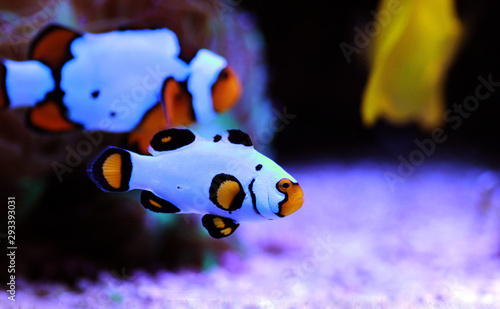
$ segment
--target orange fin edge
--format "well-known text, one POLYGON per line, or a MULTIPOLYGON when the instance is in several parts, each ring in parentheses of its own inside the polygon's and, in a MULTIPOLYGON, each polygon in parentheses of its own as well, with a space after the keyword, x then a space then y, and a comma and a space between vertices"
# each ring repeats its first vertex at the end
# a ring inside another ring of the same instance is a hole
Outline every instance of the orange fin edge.
POLYGON ((70 46, 73 40, 81 36, 81 34, 68 28, 55 24, 53 24, 40 31, 30 45, 29 49, 28 58, 32 60, 37 60, 45 64, 53 70, 56 71, 61 69, 64 64, 72 57, 70 50, 70 46))
POLYGON ((27 121, 29 125, 37 129, 48 132, 63 132, 72 131, 83 127, 79 124, 75 123, 66 118, 64 114, 64 107, 52 100, 48 100, 41 103, 30 109, 27 114, 27 121))

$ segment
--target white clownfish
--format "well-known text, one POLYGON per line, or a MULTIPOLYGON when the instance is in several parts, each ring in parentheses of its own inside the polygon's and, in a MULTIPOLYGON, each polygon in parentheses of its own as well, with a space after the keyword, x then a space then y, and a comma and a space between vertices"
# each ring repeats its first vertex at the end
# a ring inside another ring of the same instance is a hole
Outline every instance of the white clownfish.
POLYGON ((160 130, 175 126, 187 126, 195 122, 204 123, 212 121, 217 115, 230 109, 241 96, 241 86, 237 75, 224 58, 202 48, 188 64, 179 58, 180 48, 176 35, 168 29, 114 31, 106 33, 81 33, 56 25, 52 25, 43 30, 31 44, 28 61, 20 62, 8 60, 0 61, 0 107, 31 107, 27 117, 29 124, 44 131, 59 132, 78 129, 99 130, 118 133, 131 132, 129 142, 138 146, 140 153, 146 153, 149 142, 153 135, 160 130))
POLYGON ((255 150, 249 136, 239 130, 228 130, 227 134, 215 136, 213 140, 204 139, 187 129, 169 129, 157 133, 150 142, 150 152, 154 156, 146 156, 118 148, 112 147, 105 149, 88 167, 89 177, 105 192, 123 192, 135 189, 143 190, 141 194, 141 203, 146 209, 161 213, 196 213, 203 214, 202 223, 212 237, 221 238, 231 235, 238 227, 240 222, 277 219, 288 215, 299 209, 303 203, 303 191, 295 179, 273 161, 255 150))

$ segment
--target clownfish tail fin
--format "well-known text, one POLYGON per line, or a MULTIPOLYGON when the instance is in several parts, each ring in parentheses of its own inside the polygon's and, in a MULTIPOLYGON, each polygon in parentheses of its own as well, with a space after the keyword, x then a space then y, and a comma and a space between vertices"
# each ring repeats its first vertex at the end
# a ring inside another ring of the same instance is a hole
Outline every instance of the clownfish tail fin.
POLYGON ((93 161, 90 162, 88 166, 88 173, 91 178, 101 190, 111 192, 124 192, 130 189, 129 185, 132 173, 132 164, 130 152, 116 147, 108 147, 93 161))

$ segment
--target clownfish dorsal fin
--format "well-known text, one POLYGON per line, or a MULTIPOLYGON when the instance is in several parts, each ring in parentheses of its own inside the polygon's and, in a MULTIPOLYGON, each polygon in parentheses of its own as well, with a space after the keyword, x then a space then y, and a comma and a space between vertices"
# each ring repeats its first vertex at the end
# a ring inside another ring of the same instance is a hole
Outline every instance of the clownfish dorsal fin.
POLYGON ((90 177, 102 190, 110 192, 124 192, 130 189, 129 184, 132 173, 132 162, 130 153, 128 151, 114 147, 109 147, 101 153, 94 161, 89 164, 88 171, 90 177))
POLYGON ((228 134, 227 138, 230 143, 235 144, 243 145, 244 146, 253 148, 253 143, 249 135, 246 133, 240 130, 236 129, 227 130, 228 134))
POLYGON ((38 104, 27 112, 27 123, 31 126, 35 128, 43 131, 52 132, 64 132, 79 129, 83 126, 80 125, 71 121, 65 117, 65 108, 60 104, 53 100, 49 99, 38 104))
POLYGON ((150 143, 154 155, 154 151, 159 152, 170 151, 178 149, 186 146, 194 142, 196 138, 195 134, 191 131, 187 129, 176 129, 172 128, 156 133, 150 143))
POLYGON ((58 25, 50 25, 40 32, 31 43, 29 50, 28 58, 31 60, 36 60, 42 62, 56 72, 61 70, 62 66, 69 60, 72 58, 70 47, 71 43, 77 38, 81 36, 81 34, 68 28, 58 25))
POLYGON ((180 83, 170 76, 164 82, 162 90, 162 103, 165 109, 168 124, 172 127, 183 126, 188 126, 196 122, 196 118, 192 102, 192 96, 187 89, 187 85, 180 83))
POLYGON ((144 154, 148 154, 148 150, 149 144, 155 134, 160 131, 167 129, 168 125, 165 119, 165 115, 162 107, 160 103, 158 103, 151 108, 144 116, 139 124, 128 136, 128 145, 131 147, 135 147, 139 153, 144 154))
POLYGON ((171 203, 157 196, 149 191, 142 191, 140 199, 141 203, 145 208, 154 212, 161 213, 176 213, 180 212, 180 209, 171 203))
POLYGON ((207 229, 208 233, 214 238, 218 239, 226 237, 231 235, 238 228, 240 224, 233 220, 229 218, 225 217, 207 214, 202 217, 202 222, 203 226, 207 229))

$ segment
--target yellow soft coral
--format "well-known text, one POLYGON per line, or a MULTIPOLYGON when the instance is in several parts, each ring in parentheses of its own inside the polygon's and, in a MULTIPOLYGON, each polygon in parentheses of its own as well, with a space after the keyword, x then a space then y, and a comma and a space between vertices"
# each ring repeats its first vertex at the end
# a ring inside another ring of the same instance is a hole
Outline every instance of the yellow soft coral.
POLYGON ((443 88, 447 71, 458 48, 463 31, 455 11, 453 0, 420 0, 416 1, 408 0, 382 0, 378 11, 380 15, 394 12, 394 7, 398 6, 389 23, 380 26, 380 32, 372 40, 373 55, 370 74, 364 94, 361 110, 363 122, 366 126, 372 126, 378 119, 382 117, 395 124, 403 124, 411 122, 415 122, 425 129, 431 129, 442 124, 444 109, 444 99, 443 88))

